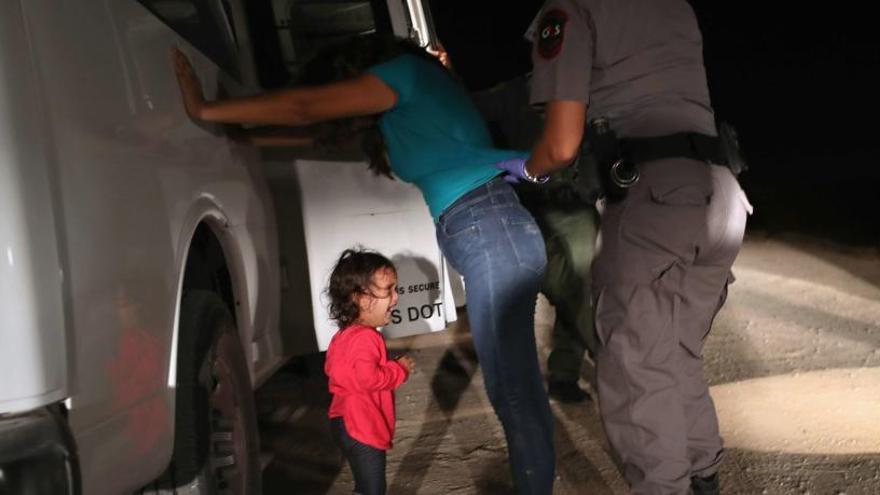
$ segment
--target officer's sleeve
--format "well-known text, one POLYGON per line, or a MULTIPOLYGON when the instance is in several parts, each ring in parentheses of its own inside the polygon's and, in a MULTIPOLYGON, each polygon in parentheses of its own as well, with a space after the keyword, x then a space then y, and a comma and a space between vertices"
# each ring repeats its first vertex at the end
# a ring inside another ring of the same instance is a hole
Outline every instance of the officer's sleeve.
POLYGON ((575 100, 589 104, 590 79, 594 54, 594 30, 591 19, 588 13, 571 0, 549 0, 544 5, 526 35, 532 42, 533 73, 531 83, 530 104, 539 105, 556 100, 575 100))
POLYGON ((413 55, 405 54, 388 61, 368 68, 367 72, 377 77, 397 93, 397 100, 394 107, 398 107, 410 100, 414 92, 415 80, 416 80, 415 73, 418 69, 416 66, 418 62, 413 55))

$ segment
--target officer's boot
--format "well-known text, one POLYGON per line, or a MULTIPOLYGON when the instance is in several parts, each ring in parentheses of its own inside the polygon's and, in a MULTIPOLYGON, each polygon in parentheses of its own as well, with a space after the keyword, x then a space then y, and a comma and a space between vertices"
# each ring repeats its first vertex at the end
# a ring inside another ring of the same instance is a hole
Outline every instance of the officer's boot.
POLYGON ((590 396, 578 385, 577 381, 559 380, 548 380, 548 397, 564 403, 576 403, 583 402, 590 399, 590 396))
POLYGON ((693 495, 720 495, 719 477, 717 472, 707 477, 701 477, 695 476, 691 478, 691 487, 693 495))

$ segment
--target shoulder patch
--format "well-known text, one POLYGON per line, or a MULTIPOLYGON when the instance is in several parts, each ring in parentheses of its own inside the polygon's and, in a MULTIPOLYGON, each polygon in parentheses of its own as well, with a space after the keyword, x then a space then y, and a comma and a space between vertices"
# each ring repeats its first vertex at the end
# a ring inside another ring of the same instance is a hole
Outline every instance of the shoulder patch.
POLYGON ((538 39, 537 50, 539 55, 545 59, 551 59, 555 57, 560 53, 564 40, 565 28, 568 18, 567 13, 563 10, 555 8, 544 13, 538 25, 538 39))

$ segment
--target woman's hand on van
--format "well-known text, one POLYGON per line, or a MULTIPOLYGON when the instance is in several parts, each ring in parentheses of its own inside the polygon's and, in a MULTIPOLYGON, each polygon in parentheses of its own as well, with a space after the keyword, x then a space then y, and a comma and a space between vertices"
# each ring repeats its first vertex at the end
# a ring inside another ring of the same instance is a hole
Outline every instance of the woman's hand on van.
POLYGON ((195 120, 201 120, 201 111, 205 103, 204 95, 200 80, 199 80, 188 59, 177 47, 172 47, 172 56, 175 70, 182 96, 185 109, 188 115, 195 120))

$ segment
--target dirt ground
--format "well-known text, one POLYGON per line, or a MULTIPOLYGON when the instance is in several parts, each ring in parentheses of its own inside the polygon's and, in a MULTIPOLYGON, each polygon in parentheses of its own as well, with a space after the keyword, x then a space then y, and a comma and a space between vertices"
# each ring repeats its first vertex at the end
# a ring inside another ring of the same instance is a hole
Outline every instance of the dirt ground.
MULTIPOLYGON (((737 280, 731 287, 728 302, 716 320, 705 350, 706 371, 717 406, 728 455, 721 471, 724 494, 880 494, 880 253, 877 249, 849 248, 796 237, 768 237, 751 233, 733 270, 737 280)), ((392 353, 408 353, 416 359, 419 368, 397 394, 398 422, 394 448, 389 452, 387 474, 391 495, 468 494, 512 494, 503 434, 486 398, 464 315, 459 321, 442 332, 388 342, 392 353)), ((350 472, 331 440, 325 414, 329 401, 318 355, 292 363, 258 391, 263 448, 273 456, 264 473, 265 494, 349 494, 353 486, 350 472)), ((555 494, 624 494, 628 490, 610 457, 594 401, 577 405, 552 404, 556 422, 557 476, 555 494)), ((542 297, 538 303, 536 324, 542 358, 546 357, 554 310, 542 297)), ((589 388, 593 369, 587 362, 581 384, 589 388)))

